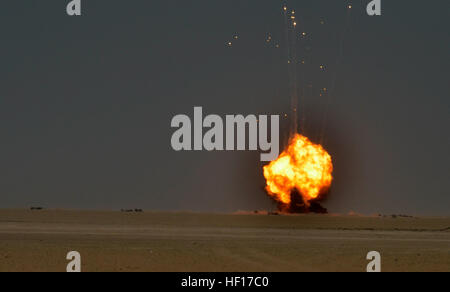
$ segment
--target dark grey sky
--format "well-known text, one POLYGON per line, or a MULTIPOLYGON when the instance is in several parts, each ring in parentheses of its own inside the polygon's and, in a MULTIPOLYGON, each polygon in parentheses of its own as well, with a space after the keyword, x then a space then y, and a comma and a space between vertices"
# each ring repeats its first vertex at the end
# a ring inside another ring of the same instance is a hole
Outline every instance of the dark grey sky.
MULTIPOLYGON (((263 190, 262 166, 257 152, 173 152, 170 147, 171 117, 181 113, 192 115, 193 106, 203 106, 207 114, 281 114, 289 110, 283 53, 263 43, 268 32, 278 41, 282 32, 281 0, 167 1, 83 0, 83 17, 69 17, 65 15, 66 0, 7 0, 0 10, 0 207, 26 207, 33 205, 62 208, 113 208, 137 207, 156 210, 234 211, 272 208, 263 190), (241 37, 231 50, 225 45, 236 32, 241 37)), ((350 29, 345 38, 344 58, 341 66, 333 67, 338 51, 338 40, 345 21, 345 0, 298 0, 291 3, 302 19, 301 28, 310 33, 310 38, 297 47, 309 63, 302 69, 314 89, 305 106, 307 116, 307 134, 314 138, 323 112, 323 102, 316 89, 330 85, 333 70, 338 70, 334 103, 330 110, 329 127, 325 146, 334 158, 335 180, 331 194, 325 204, 331 212, 398 213, 433 215, 450 215, 449 168, 449 44, 449 1, 383 1, 383 17, 368 17, 364 10, 368 0, 355 1, 350 29), (322 74, 316 67, 323 62, 329 70, 322 74)))

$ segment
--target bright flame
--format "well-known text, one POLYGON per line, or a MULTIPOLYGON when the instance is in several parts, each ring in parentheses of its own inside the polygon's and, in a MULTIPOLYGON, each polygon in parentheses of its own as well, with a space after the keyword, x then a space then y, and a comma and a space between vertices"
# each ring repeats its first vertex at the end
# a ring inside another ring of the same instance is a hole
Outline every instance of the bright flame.
POLYGON ((291 204, 291 195, 292 191, 297 190, 302 197, 305 204, 309 206, 309 201, 319 198, 319 196, 328 190, 331 185, 333 179, 332 174, 333 168, 331 156, 325 151, 321 145, 313 144, 307 137, 297 134, 290 140, 290 144, 284 152, 280 154, 279 158, 268 165, 264 167, 264 175, 266 179, 266 189, 270 196, 280 203, 287 205, 291 204))

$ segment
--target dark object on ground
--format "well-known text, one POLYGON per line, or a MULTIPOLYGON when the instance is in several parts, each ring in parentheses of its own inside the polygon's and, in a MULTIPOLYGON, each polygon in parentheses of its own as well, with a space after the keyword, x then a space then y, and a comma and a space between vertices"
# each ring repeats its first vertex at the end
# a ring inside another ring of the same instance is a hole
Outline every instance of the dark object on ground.
POLYGON ((39 211, 45 209, 42 207, 31 207, 30 210, 33 211, 39 211))
POLYGON ((398 215, 398 217, 407 218, 415 218, 413 216, 405 215, 398 215))
POLYGON ((121 212, 128 213, 134 213, 132 212, 141 213, 143 212, 143 209, 121 209, 121 212))
POLYGON ((277 212, 269 212, 268 215, 271 216, 276 216, 281 215, 277 212))
POLYGON ((406 218, 417 219, 416 217, 408 215, 389 215, 391 216, 387 215, 381 215, 380 213, 379 217, 387 218, 390 217, 394 219, 401 218, 406 218))

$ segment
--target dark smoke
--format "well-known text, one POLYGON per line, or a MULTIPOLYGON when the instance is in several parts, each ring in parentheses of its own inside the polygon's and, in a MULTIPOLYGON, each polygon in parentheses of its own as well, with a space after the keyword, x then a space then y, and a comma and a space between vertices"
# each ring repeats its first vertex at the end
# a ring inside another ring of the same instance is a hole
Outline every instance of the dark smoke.
POLYGON ((278 203, 278 208, 281 212, 293 214, 306 214, 310 213, 321 214, 328 214, 328 210, 322 206, 319 202, 320 199, 311 201, 309 202, 309 206, 305 204, 303 200, 301 195, 296 191, 291 192, 291 202, 289 205, 278 203))

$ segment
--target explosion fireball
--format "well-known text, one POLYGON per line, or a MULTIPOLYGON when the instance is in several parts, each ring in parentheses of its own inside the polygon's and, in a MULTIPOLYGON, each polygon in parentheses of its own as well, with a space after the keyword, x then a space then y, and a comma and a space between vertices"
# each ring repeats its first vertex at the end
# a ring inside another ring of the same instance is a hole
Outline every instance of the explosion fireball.
MULTIPOLYGON (((286 150, 280 154, 279 158, 264 167, 264 176, 266 180, 266 189, 270 197, 279 203, 279 207, 282 211, 293 212, 307 212, 312 210, 311 205, 316 203, 329 189, 333 179, 332 175, 333 169, 332 158, 322 146, 311 142, 308 138, 299 134, 295 134, 290 140, 289 144, 286 150)), ((320 210, 326 210, 319 206, 320 210)))

